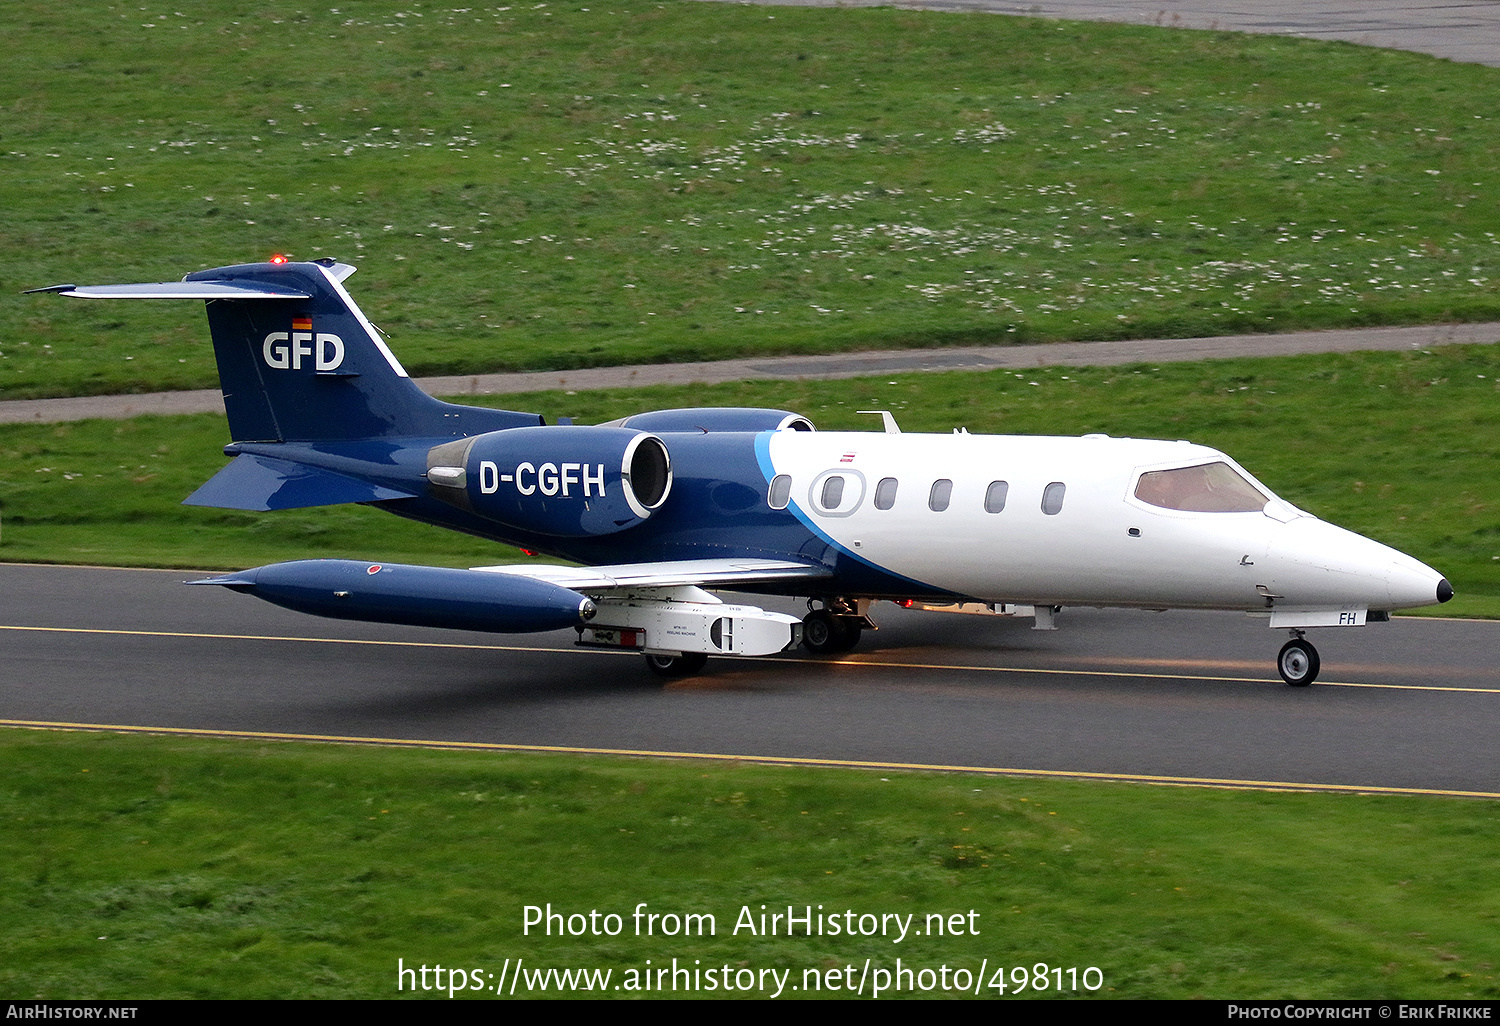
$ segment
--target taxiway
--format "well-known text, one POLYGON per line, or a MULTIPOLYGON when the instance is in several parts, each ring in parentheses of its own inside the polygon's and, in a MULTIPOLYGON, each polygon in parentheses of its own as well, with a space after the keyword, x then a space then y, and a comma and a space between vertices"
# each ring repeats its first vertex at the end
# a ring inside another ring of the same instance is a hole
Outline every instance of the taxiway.
POLYGON ((1172 782, 1500 795, 1500 623, 1422 618, 1318 633, 1324 678, 1308 690, 1287 688, 1271 667, 1283 634, 1239 614, 1065 610, 1058 632, 1033 632, 1029 621, 904 611, 886 603, 873 610, 882 627, 849 656, 712 660, 705 675, 663 687, 637 656, 574 649, 571 632, 511 637, 344 622, 301 616, 234 593, 182 586, 192 572, 0 564, 0 722, 510 747, 621 751, 728 758, 953 768, 1172 782))

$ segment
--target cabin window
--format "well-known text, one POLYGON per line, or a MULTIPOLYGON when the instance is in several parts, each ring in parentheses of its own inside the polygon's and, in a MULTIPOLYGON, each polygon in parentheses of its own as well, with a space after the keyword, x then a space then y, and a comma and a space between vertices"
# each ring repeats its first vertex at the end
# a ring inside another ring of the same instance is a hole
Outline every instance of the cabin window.
POLYGON ((1134 493, 1136 498, 1151 505, 1168 509, 1193 512, 1261 512, 1270 499, 1225 462, 1214 462, 1197 466, 1150 472, 1141 475, 1134 493))
POLYGON ((898 480, 892 477, 888 477, 880 480, 877 485, 874 498, 874 506, 880 510, 888 510, 893 507, 898 489, 898 480))
POLYGON ((1008 481, 995 481, 990 483, 986 491, 984 503, 984 508, 987 513, 995 514, 1003 511, 1008 493, 1008 481))
POLYGON ((772 509, 781 510, 786 508, 789 502, 792 481, 790 475, 782 474, 774 477, 770 484, 768 494, 768 504, 772 509))
POLYGON ((829 469, 817 475, 808 485, 806 509, 822 517, 847 517, 857 511, 864 501, 867 488, 866 480, 860 472, 846 468, 829 469))
POLYGON ((950 479, 938 479, 931 487, 929 498, 929 508, 936 512, 946 511, 950 503, 953 483, 950 479))
POLYGON ((1063 509, 1066 486, 1063 482, 1050 482, 1044 490, 1041 505, 1042 512, 1047 515, 1056 515, 1063 509))
POLYGON ((844 491, 845 479, 841 476, 835 475, 827 478, 824 482, 821 495, 821 506, 826 509, 836 509, 840 506, 844 491))

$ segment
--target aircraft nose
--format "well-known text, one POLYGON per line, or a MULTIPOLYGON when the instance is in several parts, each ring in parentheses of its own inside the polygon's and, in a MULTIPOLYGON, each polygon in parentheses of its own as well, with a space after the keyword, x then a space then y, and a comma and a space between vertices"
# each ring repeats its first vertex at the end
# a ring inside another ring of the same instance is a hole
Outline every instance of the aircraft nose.
POLYGON ((1387 577, 1391 598, 1391 608, 1396 609, 1426 606, 1446 602, 1454 596, 1450 583, 1434 569, 1411 557, 1387 548, 1392 556, 1387 577))
POLYGON ((1404 553, 1354 533, 1307 516, 1283 525, 1271 549, 1278 559, 1278 574, 1284 585, 1275 589, 1285 595, 1289 602, 1326 602, 1368 606, 1372 609, 1402 609, 1437 604, 1452 598, 1452 587, 1440 573, 1404 553))

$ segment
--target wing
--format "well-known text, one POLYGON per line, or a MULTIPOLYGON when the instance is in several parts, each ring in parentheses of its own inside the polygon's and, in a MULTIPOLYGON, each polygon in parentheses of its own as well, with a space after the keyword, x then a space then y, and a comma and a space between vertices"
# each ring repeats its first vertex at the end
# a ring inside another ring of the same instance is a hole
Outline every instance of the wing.
POLYGON ((540 564, 476 567, 476 571, 514 575, 543 581, 581 592, 684 587, 730 587, 736 585, 777 583, 825 578, 832 572, 820 565, 784 560, 756 558, 712 558, 704 559, 583 567, 540 564))

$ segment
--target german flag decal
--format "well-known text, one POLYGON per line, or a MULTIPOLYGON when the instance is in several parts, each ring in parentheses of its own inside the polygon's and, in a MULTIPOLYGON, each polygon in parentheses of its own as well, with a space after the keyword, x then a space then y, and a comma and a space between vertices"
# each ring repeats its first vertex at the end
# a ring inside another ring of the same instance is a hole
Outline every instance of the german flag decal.
POLYGON ((312 328, 312 321, 310 317, 294 317, 292 324, 293 330, 300 331, 310 331, 312 328))

